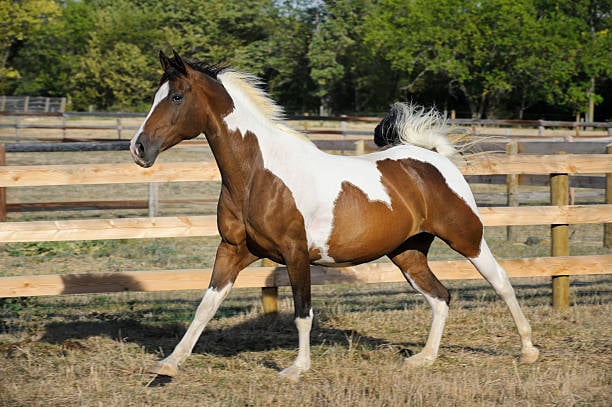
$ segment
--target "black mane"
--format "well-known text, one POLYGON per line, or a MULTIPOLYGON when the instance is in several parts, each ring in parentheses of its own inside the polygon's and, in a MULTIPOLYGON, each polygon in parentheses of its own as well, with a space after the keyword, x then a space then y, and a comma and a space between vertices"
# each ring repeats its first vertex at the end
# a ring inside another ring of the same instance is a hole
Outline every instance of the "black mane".
POLYGON ((190 67, 211 77, 214 79, 217 79, 217 75, 228 68, 228 65, 212 64, 207 64, 201 61, 193 61, 187 62, 190 67))
MULTIPOLYGON (((229 68, 227 65, 209 64, 197 60, 184 62, 191 68, 207 75, 216 80, 219 73, 229 68)), ((174 80, 183 75, 183 71, 177 62, 176 58, 170 58, 170 67, 165 71, 160 80, 160 85, 167 81, 174 80)))

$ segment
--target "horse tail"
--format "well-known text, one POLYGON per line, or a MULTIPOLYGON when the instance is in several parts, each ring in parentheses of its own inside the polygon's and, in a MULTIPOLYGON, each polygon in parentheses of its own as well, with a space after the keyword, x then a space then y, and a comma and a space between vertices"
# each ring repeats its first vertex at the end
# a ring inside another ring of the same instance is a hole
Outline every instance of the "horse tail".
POLYGON ((446 120, 440 113, 433 108, 427 111, 424 107, 406 103, 394 103, 389 112, 376 127, 374 133, 374 141, 377 146, 381 147, 405 144, 411 144, 435 151, 445 156, 450 157, 456 155, 458 152, 449 139, 448 133, 451 129, 446 120))

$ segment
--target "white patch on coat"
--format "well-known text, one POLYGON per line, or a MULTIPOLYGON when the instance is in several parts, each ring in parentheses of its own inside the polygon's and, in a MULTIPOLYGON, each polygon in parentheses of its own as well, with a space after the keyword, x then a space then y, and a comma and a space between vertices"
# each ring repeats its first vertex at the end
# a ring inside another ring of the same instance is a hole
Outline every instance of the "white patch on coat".
POLYGON ((144 130, 145 125, 148 120, 157 106, 168 96, 170 88, 169 82, 167 81, 160 86, 155 95, 153 103, 151 108, 146 117, 132 139, 130 143, 130 150, 135 157, 135 145, 140 135, 144 130))
POLYGON ((322 257, 316 263, 326 265, 336 265, 335 260, 329 256, 329 241, 333 227, 333 211, 344 182, 348 182, 363 192, 369 200, 383 202, 391 209, 391 199, 381 179, 382 175, 377 166, 377 162, 384 159, 396 159, 410 158, 430 163, 437 167, 446 179, 450 187, 466 200, 476 213, 476 206, 468 186, 458 169, 446 158, 434 152, 410 145, 402 145, 383 151, 360 156, 341 156, 328 154, 320 150, 300 133, 287 128, 280 120, 280 109, 261 90, 253 91, 253 82, 233 71, 228 71, 217 76, 234 102, 234 110, 223 119, 230 131, 239 130, 244 137, 249 131, 257 137, 263 158, 264 167, 280 178, 292 193, 297 207, 304 219, 309 250, 317 249, 322 257))

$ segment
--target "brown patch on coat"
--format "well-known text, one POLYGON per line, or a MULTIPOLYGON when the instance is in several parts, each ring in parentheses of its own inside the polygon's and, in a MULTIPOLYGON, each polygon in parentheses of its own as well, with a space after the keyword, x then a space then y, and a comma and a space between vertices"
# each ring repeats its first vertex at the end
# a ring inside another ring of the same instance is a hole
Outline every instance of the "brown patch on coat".
POLYGON ((375 259, 391 252, 399 247, 411 237, 423 231, 439 237, 448 243, 455 250, 467 257, 474 257, 478 255, 482 236, 482 223, 466 202, 449 187, 441 173, 432 164, 412 159, 393 160, 386 159, 378 162, 378 167, 382 175, 381 180, 391 199, 391 208, 384 202, 369 200, 366 193, 348 182, 344 182, 334 208, 334 223, 329 242, 329 254, 336 262, 354 264, 375 259))

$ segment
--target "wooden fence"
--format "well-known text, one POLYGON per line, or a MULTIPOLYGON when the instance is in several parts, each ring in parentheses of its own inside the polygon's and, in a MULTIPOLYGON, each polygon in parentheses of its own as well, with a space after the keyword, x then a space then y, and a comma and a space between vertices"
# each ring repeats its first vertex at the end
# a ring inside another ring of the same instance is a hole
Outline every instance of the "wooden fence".
MULTIPOLYGON (((5 220, 8 212, 62 211, 73 210, 149 209, 149 214, 155 216, 160 205, 215 204, 217 199, 182 199, 160 200, 156 192, 158 183, 149 183, 149 200, 96 200, 59 202, 11 203, 3 205, 4 200, 0 199, 0 221, 5 220)), ((602 154, 607 152, 608 141, 575 141, 571 142, 549 141, 527 141, 484 141, 477 144, 478 151, 505 151, 509 154, 553 154, 559 152, 574 154, 602 154)), ((5 154, 15 153, 118 151, 129 151, 129 140, 107 140, 105 141, 70 142, 28 142, 0 144, 0 166, 5 160, 5 154)), ((511 175, 499 174, 497 175, 466 175, 468 182, 482 184, 506 184, 508 193, 508 206, 518 206, 518 185, 535 185, 544 186, 549 184, 549 176, 544 174, 517 174, 511 175)), ((312 140, 320 149, 337 151, 346 154, 360 154, 378 149, 370 139, 340 139, 312 140)), ((599 175, 580 175, 570 177, 569 181, 572 188, 583 188, 606 189, 606 177, 599 175)), ((189 141, 181 143, 179 147, 188 148, 195 147, 200 149, 208 147, 204 141, 189 141)), ((514 237, 509 233, 508 237, 511 241, 514 237)))
MULTIPOLYGON (((7 118, 0 123, 0 128, 14 129, 15 139, 22 140, 21 131, 25 129, 58 130, 63 141, 70 140, 67 132, 100 131, 111 131, 117 139, 131 138, 141 123, 125 123, 130 118, 144 119, 145 114, 141 113, 73 112, 53 112, 43 113, 9 112, 0 110, 0 117, 7 118), (60 123, 30 122, 26 119, 31 118, 58 118, 60 123), (88 124, 86 120, 111 119, 115 122, 88 124)), ((448 120, 448 124, 462 128, 473 135, 493 135, 514 138, 550 139, 570 141, 582 139, 610 139, 612 135, 612 122, 551 121, 547 120, 504 120, 482 119, 453 119, 448 120), (553 129, 561 129, 566 130, 560 135, 553 129), (536 133, 530 130, 536 128, 536 133)), ((296 116, 286 116, 296 129, 311 135, 337 135, 358 137, 363 136, 371 138, 373 127, 382 119, 378 117, 336 116, 296 116), (369 128, 356 129, 346 124, 357 123, 367 124, 369 128), (334 123, 333 127, 340 128, 329 128, 329 123, 334 123)), ((79 136, 76 140, 91 139, 91 136, 85 137, 79 136)))
POLYGON ((0 96, 0 112, 23 113, 47 113, 52 112, 60 114, 65 111, 66 103, 66 97, 60 97, 28 96, 4 96, 0 96))
MULTIPOLYGON (((97 219, 18 222, 0 222, 0 243, 12 242, 149 238, 203 236, 216 236, 216 216, 170 216, 164 217, 97 219)), ((30 296, 129 291, 153 291, 199 289, 207 287, 211 269, 140 271, 111 273, 100 272, 93 273, 0 277, 0 297, 30 296)), ((219 172, 214 162, 198 163, 159 163, 145 170, 133 164, 88 165, 0 166, 0 187, 18 187, 29 186, 198 181, 219 181, 219 172)), ((612 174, 612 156, 608 154, 567 155, 514 155, 491 157, 483 156, 460 168, 465 175, 530 174, 549 174, 553 177, 567 178, 569 174, 612 174)), ((485 226, 514 225, 562 225, 582 223, 612 223, 612 209, 609 175, 607 204, 580 205, 556 204, 548 206, 518 207, 486 207, 481 209, 485 226)), ((612 255, 569 256, 565 254, 557 257, 510 259, 500 261, 511 277, 549 276, 561 279, 557 289, 565 293, 556 307, 563 308, 569 305, 566 275, 607 274, 612 271, 612 255)), ((360 266, 334 269, 319 267, 312 267, 312 284, 345 283, 371 283, 403 281, 403 277, 392 265, 383 263, 371 263, 360 266)), ((285 267, 251 267, 241 273, 234 287, 262 287, 267 294, 276 287, 289 285, 285 267)), ((468 261, 433 261, 431 267, 440 279, 471 279, 479 277, 468 261)), ((554 181, 562 189, 555 194, 568 196, 569 183, 554 181)), ((567 245, 568 236, 561 233, 556 245, 567 245)), ((276 304, 267 300, 266 312, 274 311, 276 304)))

